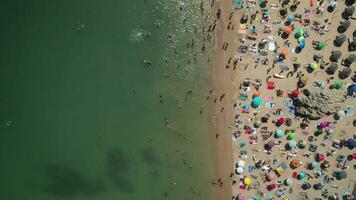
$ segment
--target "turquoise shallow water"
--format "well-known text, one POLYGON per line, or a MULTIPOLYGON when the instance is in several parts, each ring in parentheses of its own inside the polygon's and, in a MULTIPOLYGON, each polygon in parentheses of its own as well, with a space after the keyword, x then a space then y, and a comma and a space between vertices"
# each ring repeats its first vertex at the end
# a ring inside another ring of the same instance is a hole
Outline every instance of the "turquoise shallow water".
POLYGON ((210 66, 207 62, 208 52, 203 55, 200 49, 202 42, 200 31, 201 24, 207 23, 199 13, 199 2, 179 0, 170 1, 148 0, 146 6, 143 1, 121 1, 107 0, 100 2, 91 0, 85 1, 4 0, 0 9, 1 24, 0 41, 0 142, 0 199, 15 200, 35 199, 40 200, 74 199, 78 200, 117 199, 165 199, 164 192, 171 199, 211 199, 212 194, 210 184, 213 174, 212 150, 209 138, 206 96, 210 86, 210 66), (146 56, 154 63, 149 67, 145 66, 139 61, 146 56), (167 37, 170 33, 176 41, 173 46, 168 45, 167 37), (194 47, 186 50, 186 43, 194 39, 194 47), (170 129, 165 127, 165 118, 169 120, 170 129), (141 33, 148 33, 148 38, 142 37, 141 33), (176 182, 175 190, 170 188, 176 182), (158 100, 161 94, 163 103, 158 100), (198 30, 195 35, 194 26, 198 30), (203 108, 203 114, 198 113, 203 108))

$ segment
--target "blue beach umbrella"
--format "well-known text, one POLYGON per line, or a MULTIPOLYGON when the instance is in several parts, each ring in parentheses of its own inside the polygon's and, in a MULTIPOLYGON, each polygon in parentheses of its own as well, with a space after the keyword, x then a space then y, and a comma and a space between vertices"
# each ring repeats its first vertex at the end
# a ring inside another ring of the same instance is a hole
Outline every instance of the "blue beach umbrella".
POLYGON ((309 164, 309 169, 315 169, 318 165, 318 163, 317 162, 313 162, 309 164))
POLYGON ((303 41, 299 43, 299 46, 302 50, 305 46, 305 42, 303 41))
POLYGON ((288 145, 291 149, 292 148, 296 147, 296 142, 294 140, 290 140, 288 143, 288 145))
POLYGON ((253 98, 251 106, 255 108, 259 107, 262 103, 262 98, 258 96, 253 98))
POLYGON ((284 132, 281 130, 276 130, 275 133, 275 138, 280 138, 284 136, 284 132))

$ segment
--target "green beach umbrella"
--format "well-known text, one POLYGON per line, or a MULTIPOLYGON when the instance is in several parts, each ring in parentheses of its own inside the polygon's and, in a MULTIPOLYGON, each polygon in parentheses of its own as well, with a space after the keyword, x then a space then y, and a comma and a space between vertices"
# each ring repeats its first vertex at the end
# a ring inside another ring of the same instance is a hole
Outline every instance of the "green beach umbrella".
POLYGON ((298 135, 294 132, 291 132, 288 136, 289 141, 290 140, 294 140, 297 136, 298 135))
POLYGON ((304 34, 304 30, 300 28, 300 29, 297 30, 296 34, 299 38, 300 37, 304 34))
POLYGON ((319 42, 317 45, 317 49, 321 50, 322 49, 324 48, 325 44, 323 42, 319 42))
POLYGON ((262 124, 260 120, 256 120, 254 123, 254 127, 257 128, 259 128, 261 125, 262 124))
POLYGON ((300 43, 304 40, 306 39, 302 36, 298 38, 298 43, 300 43))
POLYGON ((337 90, 342 88, 344 84, 344 81, 340 80, 339 81, 335 81, 331 86, 332 89, 337 89, 337 90))
POLYGON ((315 137, 316 136, 318 136, 322 134, 323 132, 323 130, 321 129, 317 130, 314 132, 315 137))
POLYGON ((347 178, 347 173, 344 171, 337 171, 336 173, 335 171, 335 176, 337 180, 339 180, 347 178))
POLYGON ((311 184, 310 183, 306 183, 302 185, 302 189, 305 190, 307 190, 311 188, 311 184))

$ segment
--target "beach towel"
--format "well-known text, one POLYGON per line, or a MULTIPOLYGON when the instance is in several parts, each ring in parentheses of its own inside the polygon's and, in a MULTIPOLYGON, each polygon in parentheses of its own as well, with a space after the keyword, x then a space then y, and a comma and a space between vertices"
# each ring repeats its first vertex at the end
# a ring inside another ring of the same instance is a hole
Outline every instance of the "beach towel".
POLYGON ((353 114, 353 106, 348 106, 346 109, 346 116, 352 116, 353 114))
POLYGON ((275 102, 267 102, 265 105, 265 107, 269 109, 270 108, 274 107, 275 106, 275 102))

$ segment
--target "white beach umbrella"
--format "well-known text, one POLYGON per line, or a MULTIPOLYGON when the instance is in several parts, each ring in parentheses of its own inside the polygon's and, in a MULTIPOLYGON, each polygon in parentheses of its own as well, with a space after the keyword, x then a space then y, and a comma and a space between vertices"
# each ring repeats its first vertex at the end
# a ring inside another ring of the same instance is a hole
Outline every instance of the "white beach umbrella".
POLYGON ((244 171, 245 170, 241 167, 237 167, 239 168, 236 168, 236 173, 238 174, 242 174, 244 171))

